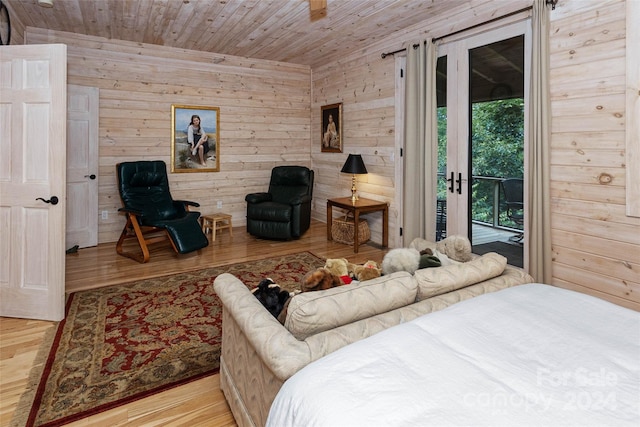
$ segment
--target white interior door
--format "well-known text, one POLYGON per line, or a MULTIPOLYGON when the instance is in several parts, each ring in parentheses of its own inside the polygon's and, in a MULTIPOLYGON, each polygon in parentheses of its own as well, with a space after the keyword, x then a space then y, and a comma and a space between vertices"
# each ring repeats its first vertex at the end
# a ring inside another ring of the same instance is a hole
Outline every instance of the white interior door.
POLYGON ((67 58, 65 45, 46 45, 0 46, 0 316, 28 318, 59 321, 64 318, 65 292, 65 244, 66 172, 66 94, 67 58))
POLYGON ((81 248, 98 245, 98 117, 99 89, 94 87, 68 85, 67 102, 67 195, 66 224, 66 249, 77 245, 81 248))

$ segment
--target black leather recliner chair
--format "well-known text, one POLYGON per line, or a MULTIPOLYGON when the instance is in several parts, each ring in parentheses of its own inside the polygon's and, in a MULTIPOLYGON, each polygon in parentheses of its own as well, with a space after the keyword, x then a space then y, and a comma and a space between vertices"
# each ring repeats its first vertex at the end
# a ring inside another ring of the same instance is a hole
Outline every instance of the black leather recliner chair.
POLYGON ((136 161, 117 164, 118 187, 124 207, 118 210, 126 214, 127 221, 116 246, 117 253, 131 258, 143 263, 149 261, 149 250, 148 245, 168 239, 176 252, 183 254, 202 249, 208 245, 208 239, 203 232, 198 220, 200 213, 189 211, 189 206, 199 207, 199 203, 187 201, 173 200, 169 188, 166 166, 165 161, 136 161), (124 242, 128 239, 136 239, 143 253, 124 250, 124 242))
POLYGON ((248 194, 245 198, 247 205, 247 230, 251 235, 262 238, 287 240, 299 238, 310 227, 311 213, 311 204, 314 180, 314 171, 302 166, 277 166, 272 171, 268 193, 256 193, 248 194))

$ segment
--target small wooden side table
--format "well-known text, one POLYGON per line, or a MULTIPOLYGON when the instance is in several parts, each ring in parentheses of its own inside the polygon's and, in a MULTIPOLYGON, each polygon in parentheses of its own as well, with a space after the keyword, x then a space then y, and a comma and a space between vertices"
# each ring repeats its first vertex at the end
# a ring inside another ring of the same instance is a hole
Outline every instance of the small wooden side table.
POLYGON ((205 234, 211 230, 212 236, 212 241, 215 241, 217 231, 225 229, 229 230, 230 237, 232 237, 232 216, 228 214, 222 213, 215 213, 217 214, 205 215, 201 216, 202 230, 205 234))
POLYGON ((372 212, 381 211, 383 215, 382 224, 383 228, 382 233, 382 247, 388 247, 388 203, 362 198, 353 203, 351 197, 344 197, 342 198, 327 199, 327 238, 330 242, 332 239, 331 231, 333 219, 332 209, 334 206, 348 211, 352 213, 354 217, 354 253, 358 253, 359 245, 359 236, 358 229, 360 215, 372 212))

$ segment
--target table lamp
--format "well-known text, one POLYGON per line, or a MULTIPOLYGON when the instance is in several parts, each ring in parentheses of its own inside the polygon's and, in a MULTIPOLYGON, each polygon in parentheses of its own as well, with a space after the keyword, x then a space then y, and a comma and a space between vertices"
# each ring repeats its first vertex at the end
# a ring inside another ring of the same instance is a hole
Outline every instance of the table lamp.
POLYGON ((357 192, 356 185, 356 174, 366 174, 368 173, 360 154, 349 154, 347 159, 340 173, 348 173, 352 174, 352 187, 351 189, 352 195, 351 199, 353 204, 358 200, 356 193, 357 192))

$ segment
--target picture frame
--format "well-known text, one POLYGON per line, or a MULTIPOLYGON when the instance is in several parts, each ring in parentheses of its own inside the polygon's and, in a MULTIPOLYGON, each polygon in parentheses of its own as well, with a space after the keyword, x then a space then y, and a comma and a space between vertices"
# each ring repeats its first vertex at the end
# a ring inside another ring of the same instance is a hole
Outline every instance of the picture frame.
POLYGON ((219 107, 177 105, 173 104, 171 108, 171 173, 218 172, 220 168, 220 142, 219 131, 220 111, 219 107), (201 127, 207 137, 203 145, 196 142, 204 136, 198 137, 197 130, 195 134, 195 144, 189 143, 189 129, 193 118, 199 118, 201 127))
POLYGON ((342 103, 337 103, 335 104, 327 105, 321 107, 321 121, 322 125, 321 130, 321 152, 342 153, 343 142, 342 119, 342 103))

